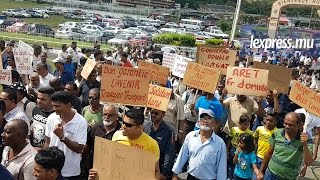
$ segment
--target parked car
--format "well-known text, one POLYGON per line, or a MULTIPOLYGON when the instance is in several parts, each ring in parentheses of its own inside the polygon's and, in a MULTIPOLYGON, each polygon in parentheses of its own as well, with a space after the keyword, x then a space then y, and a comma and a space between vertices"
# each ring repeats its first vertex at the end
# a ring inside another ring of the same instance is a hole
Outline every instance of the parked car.
POLYGON ((128 44, 128 40, 132 38, 133 35, 131 34, 117 34, 116 36, 108 41, 108 44, 115 45, 126 45, 128 44))
POLYGON ((230 36, 226 34, 221 31, 222 30, 217 29, 213 29, 209 32, 204 32, 207 34, 205 35, 211 36, 215 38, 217 38, 228 39, 229 37, 230 36))
POLYGON ((26 11, 26 12, 31 15, 32 18, 42 18, 42 14, 36 11, 30 10, 26 11))
POLYGON ((19 14, 19 11, 15 9, 8 9, 4 11, 2 11, 3 14, 7 16, 14 17, 14 16, 19 14))
POLYGON ((88 33, 98 32, 102 32, 105 30, 101 27, 96 25, 83 25, 81 28, 81 30, 86 31, 88 33))
POLYGON ((74 28, 79 26, 79 23, 77 22, 72 22, 68 21, 62 24, 59 24, 58 26, 59 28, 64 27, 74 28))
POLYGON ((87 33, 84 31, 83 31, 79 28, 63 27, 58 30, 57 31, 55 35, 56 38, 60 39, 64 39, 79 40, 83 40, 85 36, 87 33))
POLYGON ((105 32, 111 32, 115 34, 119 32, 120 28, 118 27, 108 26, 105 28, 105 32))
POLYGON ((29 14, 25 11, 20 11, 20 12, 13 16, 13 17, 24 18, 31 18, 31 15, 29 14))
POLYGON ((54 33, 55 34, 53 30, 49 26, 40 24, 33 24, 28 26, 28 34, 35 35, 50 37, 54 37, 54 33))
POLYGON ((170 28, 178 28, 179 26, 177 23, 173 22, 169 22, 165 24, 165 27, 170 28))
POLYGON ((5 29, 9 32, 27 32, 27 30, 28 24, 24 22, 18 22, 12 25, 13 26, 9 26, 5 29))
POLYGON ((150 36, 142 35, 138 35, 132 38, 128 41, 128 45, 133 47, 134 46, 145 46, 152 42, 152 37, 150 36))
POLYGON ((4 20, 0 25, 0 27, 1 31, 7 30, 5 29, 9 26, 11 26, 17 22, 14 20, 4 20))

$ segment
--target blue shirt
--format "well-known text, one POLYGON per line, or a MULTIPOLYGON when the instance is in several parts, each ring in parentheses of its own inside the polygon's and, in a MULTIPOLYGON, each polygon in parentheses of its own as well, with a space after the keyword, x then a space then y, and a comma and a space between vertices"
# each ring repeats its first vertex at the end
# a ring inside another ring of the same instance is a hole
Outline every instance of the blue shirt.
POLYGON ((64 70, 61 76, 59 76, 59 73, 57 69, 54 73, 54 76, 60 78, 62 83, 62 84, 66 85, 65 84, 70 81, 74 81, 74 73, 65 69, 64 70))
POLYGON ((227 161, 226 146, 224 142, 220 137, 213 133, 210 139, 209 139, 203 143, 201 141, 200 134, 199 136, 200 130, 196 131, 191 131, 186 137, 172 170, 176 174, 180 174, 185 163, 189 160, 189 163, 187 172, 193 176, 199 179, 206 180, 210 180, 214 179, 219 180, 227 180, 227 161))
POLYGON ((64 69, 67 71, 75 72, 75 68, 74 63, 64 63, 64 69))
POLYGON ((257 163, 257 157, 255 153, 253 152, 249 153, 245 153, 241 152, 238 155, 238 163, 236 164, 234 172, 238 177, 246 179, 251 179, 253 175, 253 170, 252 165, 257 163))

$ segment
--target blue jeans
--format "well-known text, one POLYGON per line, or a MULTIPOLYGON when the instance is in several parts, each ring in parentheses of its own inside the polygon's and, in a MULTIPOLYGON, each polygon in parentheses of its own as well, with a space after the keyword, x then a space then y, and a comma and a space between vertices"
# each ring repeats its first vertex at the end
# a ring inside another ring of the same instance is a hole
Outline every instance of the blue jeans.
POLYGON ((264 180, 282 180, 280 179, 270 172, 269 169, 267 169, 264 175, 264 180))

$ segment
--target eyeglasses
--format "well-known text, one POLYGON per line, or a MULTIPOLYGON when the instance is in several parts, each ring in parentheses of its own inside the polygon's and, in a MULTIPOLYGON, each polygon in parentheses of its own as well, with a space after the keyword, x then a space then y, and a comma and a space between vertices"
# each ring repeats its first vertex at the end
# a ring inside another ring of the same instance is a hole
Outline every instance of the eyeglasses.
POLYGON ((88 99, 96 100, 100 98, 98 97, 88 97, 88 99))
POLYGON ((124 125, 129 128, 130 128, 132 127, 137 125, 133 124, 127 123, 123 121, 123 125, 124 125))

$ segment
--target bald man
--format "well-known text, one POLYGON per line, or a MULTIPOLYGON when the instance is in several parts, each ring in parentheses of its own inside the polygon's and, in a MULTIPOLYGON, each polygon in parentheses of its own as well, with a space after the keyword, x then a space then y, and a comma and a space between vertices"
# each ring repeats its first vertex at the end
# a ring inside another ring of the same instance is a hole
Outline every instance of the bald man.
POLYGON ((37 152, 31 145, 27 140, 28 130, 28 126, 26 122, 22 120, 16 119, 8 122, 7 123, 4 128, 4 132, 1 134, 3 141, 3 145, 7 146, 5 147, 3 153, 3 158, 1 164, 6 167, 9 172, 16 178, 14 179, 23 180, 33 180, 36 178, 33 176, 34 158, 37 152))
POLYGON ((264 157, 257 180, 261 180, 264 179, 268 180, 277 179, 286 179, 291 180, 296 179, 299 175, 302 164, 304 160, 305 165, 309 166, 313 162, 313 158, 311 153, 307 145, 308 137, 307 133, 301 133, 301 129, 303 128, 304 120, 297 114, 299 113, 291 112, 285 116, 284 121, 284 129, 279 129, 270 137, 269 142, 270 146, 264 157))
POLYGON ((45 87, 44 86, 41 82, 40 84, 40 77, 38 73, 34 72, 30 75, 29 79, 30 81, 30 82, 27 86, 26 84, 26 89, 29 95, 34 96, 36 99, 37 97, 38 92, 41 87, 45 87))

